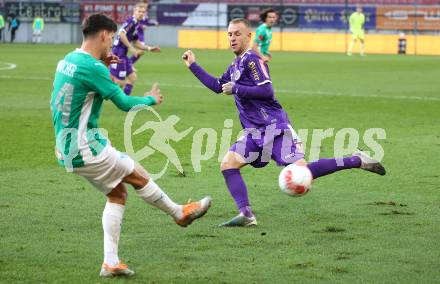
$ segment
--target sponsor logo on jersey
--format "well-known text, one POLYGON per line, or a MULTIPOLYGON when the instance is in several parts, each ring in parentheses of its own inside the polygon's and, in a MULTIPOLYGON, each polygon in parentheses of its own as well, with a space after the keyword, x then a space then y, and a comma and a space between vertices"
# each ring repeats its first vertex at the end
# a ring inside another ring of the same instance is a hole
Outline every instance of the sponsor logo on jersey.
POLYGON ((254 61, 250 61, 248 64, 248 65, 251 70, 252 75, 255 81, 259 81, 260 79, 260 77, 257 70, 256 63, 254 61))

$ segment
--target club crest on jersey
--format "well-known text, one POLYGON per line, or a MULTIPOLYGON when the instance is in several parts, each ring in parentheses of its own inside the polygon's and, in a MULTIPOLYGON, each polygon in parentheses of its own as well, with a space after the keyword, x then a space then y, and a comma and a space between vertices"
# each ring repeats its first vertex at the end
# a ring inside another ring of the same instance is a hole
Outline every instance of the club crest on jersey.
POLYGON ((238 81, 239 77, 240 79, 241 74, 240 70, 236 69, 231 76, 233 81, 238 81))
POLYGON ((248 65, 250 67, 252 75, 253 76, 255 81, 261 80, 260 79, 256 66, 256 65, 254 61, 250 61, 248 65))

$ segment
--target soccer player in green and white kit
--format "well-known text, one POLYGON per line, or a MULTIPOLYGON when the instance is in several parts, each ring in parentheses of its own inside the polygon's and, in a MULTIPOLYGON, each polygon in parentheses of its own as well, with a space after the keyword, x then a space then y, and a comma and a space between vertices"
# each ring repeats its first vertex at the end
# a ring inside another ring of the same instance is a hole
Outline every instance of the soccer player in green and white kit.
POLYGON ((364 38, 364 32, 365 16, 362 12, 362 8, 361 6, 357 6, 355 12, 350 15, 349 22, 350 30, 352 34, 352 39, 350 43, 349 43, 347 55, 351 56, 354 45, 357 39, 359 39, 360 43, 360 55, 363 56, 365 55, 364 51, 365 47, 364 38))
POLYGON ((276 22, 278 17, 276 12, 273 8, 269 8, 260 13, 260 18, 263 23, 257 28, 255 37, 252 49, 258 55, 266 62, 271 61, 272 57, 269 51, 269 49, 272 39, 272 28, 276 22))
POLYGON ((163 100, 156 83, 153 88, 142 97, 132 97, 126 96, 117 84, 111 81, 107 65, 118 61, 117 57, 109 53, 117 26, 111 19, 103 15, 97 14, 91 16, 84 21, 82 29, 84 39, 81 48, 67 54, 63 60, 59 61, 56 70, 51 101, 52 116, 56 139, 56 153, 59 163, 68 170, 84 177, 97 189, 106 195, 107 199, 102 218, 102 222, 104 234, 104 260, 99 276, 110 277, 121 275, 130 276, 135 273, 125 264, 121 263, 118 254, 118 245, 127 196, 127 192, 124 182, 132 185, 140 198, 170 215, 178 225, 185 227, 206 213, 211 203, 210 197, 206 197, 199 201, 183 205, 175 204, 149 176, 145 169, 125 154, 121 153, 111 146, 110 141, 98 131, 98 122, 104 100, 110 100, 121 110, 128 111, 135 106, 146 106, 160 104, 163 100))

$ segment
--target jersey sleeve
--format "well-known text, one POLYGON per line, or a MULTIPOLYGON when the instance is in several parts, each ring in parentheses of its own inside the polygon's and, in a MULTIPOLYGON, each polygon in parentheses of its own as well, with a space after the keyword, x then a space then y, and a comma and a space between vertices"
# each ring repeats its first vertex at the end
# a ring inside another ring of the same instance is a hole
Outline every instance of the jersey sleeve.
POLYGON ((255 55, 251 55, 253 56, 249 56, 245 62, 246 66, 246 70, 249 72, 249 76, 255 85, 263 85, 268 83, 272 83, 267 65, 261 58, 255 55))
POLYGON ((133 30, 135 28, 136 24, 132 19, 131 17, 130 19, 129 19, 125 22, 124 23, 121 28, 120 31, 125 32, 126 34, 133 30))
POLYGON ((261 44, 264 39, 265 39, 265 34, 264 34, 262 29, 259 28, 256 30, 254 42, 258 44, 261 44))
POLYGON ((230 65, 226 71, 218 78, 218 83, 219 81, 220 85, 222 85, 231 81, 230 72, 231 66, 233 65, 230 65))
POLYGON ((84 80, 87 86, 92 90, 99 94, 103 99, 107 100, 120 93, 123 93, 122 89, 115 83, 111 79, 109 69, 103 64, 99 62, 95 62, 88 72, 84 74, 84 80))

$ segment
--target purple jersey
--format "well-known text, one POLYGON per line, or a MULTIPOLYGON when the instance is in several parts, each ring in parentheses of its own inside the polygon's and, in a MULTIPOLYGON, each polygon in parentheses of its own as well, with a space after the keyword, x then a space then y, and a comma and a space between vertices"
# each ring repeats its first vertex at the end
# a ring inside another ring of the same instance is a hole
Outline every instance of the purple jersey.
MULTIPOLYGON (((124 23, 121 28, 119 32, 125 32, 126 35, 129 42, 135 41, 138 40, 138 27, 141 26, 140 22, 135 19, 135 17, 129 17, 124 23)), ((119 35, 118 35, 113 43, 112 52, 119 57, 126 57, 127 55, 128 49, 120 39, 119 35)))
POLYGON ((137 31, 136 36, 137 40, 143 44, 145 44, 144 33, 144 25, 140 25, 137 27, 137 31))
POLYGON ((279 165, 285 165, 293 163, 304 157, 302 150, 296 145, 301 141, 290 124, 287 114, 275 98, 271 80, 267 64, 256 54, 250 50, 235 59, 224 74, 218 79, 212 76, 195 63, 192 63, 189 67, 195 76, 208 88, 217 93, 221 93, 223 84, 230 82, 235 82, 232 90, 242 126, 247 130, 244 134, 230 149, 245 158, 246 163, 250 164, 255 167, 263 167, 272 159, 276 161, 279 165))
POLYGON ((248 93, 249 87, 267 85, 266 88, 272 88, 272 84, 267 64, 256 54, 250 50, 241 55, 236 58, 219 80, 219 84, 223 84, 232 81, 235 85, 233 92, 241 123, 244 128, 255 128, 260 129, 272 124, 282 127, 290 123, 287 115, 273 94, 273 90, 269 90, 265 93, 258 97, 248 93))

